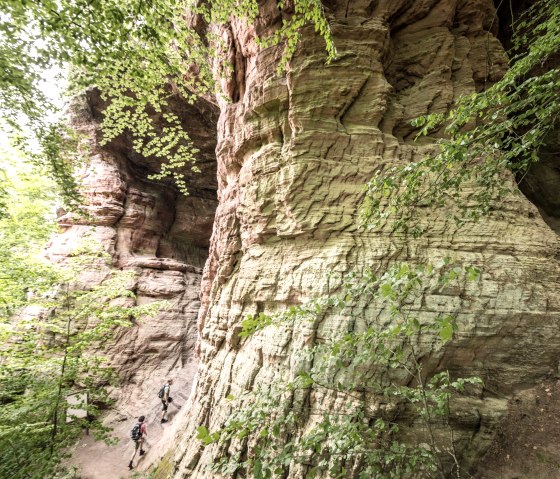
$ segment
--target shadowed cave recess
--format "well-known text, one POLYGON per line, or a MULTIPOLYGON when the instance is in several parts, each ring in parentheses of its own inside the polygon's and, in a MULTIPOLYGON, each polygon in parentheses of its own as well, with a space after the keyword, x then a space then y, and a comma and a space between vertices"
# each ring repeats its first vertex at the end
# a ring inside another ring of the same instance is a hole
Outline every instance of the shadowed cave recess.
MULTIPOLYGON (((560 234, 560 128, 556 128, 549 136, 538 152, 539 162, 531 165, 527 172, 519 175, 517 179, 520 190, 532 202, 537 206, 542 217, 553 230, 560 234)), ((520 14, 526 9, 531 6, 532 2, 525 0, 493 0, 497 10, 497 18, 499 22, 498 38, 507 50, 512 49, 512 22, 519 19, 520 14)), ((555 64, 560 63, 560 51, 554 60, 555 64)))
MULTIPOLYGON (((178 115, 200 151, 197 162, 200 173, 192 173, 186 165, 184 173, 188 178, 189 196, 180 193, 170 180, 148 180, 150 174, 159 172, 160 164, 153 159, 141 157, 133 151, 130 137, 122 135, 106 145, 101 145, 100 123, 104 104, 96 90, 73 101, 69 113, 71 125, 87 139, 88 158, 80 168, 81 190, 85 203, 85 217, 59 210, 58 223, 63 231, 48 246, 48 256, 53 262, 63 261, 82 240, 90 238, 100 243, 112 258, 113 268, 135 271, 135 279, 131 289, 136 293, 138 304, 165 299, 168 304, 156 317, 148 319, 120 332, 107 354, 119 372, 123 386, 118 395, 117 409, 125 416, 134 417, 143 406, 153 401, 153 391, 159 389, 162 379, 168 376, 176 379, 178 390, 189 391, 195 369, 196 319, 200 305, 199 294, 201 275, 207 257, 217 199, 216 168, 215 156, 217 107, 202 98, 192 105, 173 97, 168 109, 178 115)), ((81 280, 94 285, 104 279, 106 271, 85 271, 81 280)), ((157 125, 158 119, 155 113, 153 118, 157 125)))
MULTIPOLYGON (((241 341, 238 332, 246 314, 275 312, 323 294, 333 287, 328 271, 342 275, 368 267, 384 267, 396 261, 432 261, 450 255, 460 261, 478 266, 484 271, 477 291, 449 291, 424 296, 418 315, 427 317, 452 311, 469 296, 460 315, 461 328, 455 342, 435 351, 428 340, 420 346, 426 372, 448 369, 455 375, 480 375, 488 385, 482 394, 464 399, 452 420, 456 433, 456 446, 461 463, 475 475, 483 456, 498 435, 511 400, 557 374, 560 354, 558 237, 553 231, 558 213, 557 145, 543 148, 543 160, 520 181, 520 188, 538 208, 521 196, 506 199, 495 214, 460 230, 443 214, 427 218, 432 229, 421 239, 395 238, 388 227, 372 231, 359 230, 357 214, 363 186, 378 168, 418 160, 430 153, 430 145, 416 145, 410 120, 422 114, 447 111, 459 96, 478 90, 498 79, 507 68, 508 16, 523 8, 523 3, 485 0, 360 0, 324 2, 339 58, 326 68, 322 41, 308 28, 303 30, 301 44, 285 75, 275 73, 281 47, 259 48, 254 38, 277 28, 283 17, 274 0, 263 0, 255 26, 237 22, 219 29, 234 68, 230 77, 220 82, 221 95, 189 105, 176 99, 171 104, 199 150, 199 175, 188 174, 189 197, 182 196, 170 182, 146 180, 160 165, 132 153, 129 139, 122 136, 105 147, 99 146, 98 124, 103 103, 94 91, 73 106, 73 125, 92 139, 90 161, 83 171, 83 190, 90 218, 84 222, 67 213, 58 218, 63 231, 48 248, 53 261, 62 260, 80 239, 89 235, 100 241, 113 258, 115 267, 137 271, 134 288, 140 302, 166 298, 173 306, 153 318, 120 333, 109 354, 124 380, 119 412, 132 417, 139 403, 149 404, 162 376, 172 375, 187 399, 197 369, 196 389, 174 423, 174 436, 151 462, 163 464, 162 477, 207 479, 215 450, 195 439, 198 425, 213 429, 222 425, 231 407, 225 398, 294 371, 293 354, 306 343, 349 328, 349 319, 333 315, 306 331, 294 329, 241 341)), ((310 392, 306 408, 337 407, 337 395, 310 392)), ((304 478, 304 466, 290 468, 285 479, 304 478)), ((356 305, 367 315, 379 314, 374 305, 356 305)), ((404 429, 413 436, 419 425, 405 419, 404 429)), ((506 473, 494 472, 493 479, 512 479, 506 473)), ((100 272, 92 272, 91 283, 101 280, 100 272)))

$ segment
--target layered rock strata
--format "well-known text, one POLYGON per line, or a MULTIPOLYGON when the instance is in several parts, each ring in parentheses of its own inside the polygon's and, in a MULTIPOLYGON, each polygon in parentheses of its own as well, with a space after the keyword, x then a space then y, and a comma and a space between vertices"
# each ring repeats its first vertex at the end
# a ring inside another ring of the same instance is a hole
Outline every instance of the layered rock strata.
MULTIPOLYGON (((503 201, 492 215, 460 229, 443 213, 424 218, 430 231, 419 240, 392 233, 390 226, 368 231, 358 228, 363 185, 377 170, 421 159, 432 151, 431 139, 423 145, 416 144, 409 120, 421 114, 447 111, 460 95, 482 89, 503 74, 507 59, 498 39, 494 6, 490 0, 357 0, 350 2, 329 1, 325 4, 339 57, 327 67, 322 40, 309 29, 303 32, 301 44, 285 75, 275 74, 281 48, 260 49, 254 37, 277 29, 284 14, 269 0, 260 3, 261 17, 253 27, 237 22, 221 32, 229 45, 234 71, 231 79, 222 85, 231 102, 221 101, 217 147, 218 205, 209 255, 202 283, 202 308, 200 318, 200 362, 196 388, 175 441, 178 446, 165 457, 173 478, 207 478, 216 450, 212 447, 204 448, 195 438, 198 425, 218 429, 230 413, 231 403, 226 397, 275 381, 275 377, 292 375, 302 366, 294 361, 294 353, 304 345, 359 325, 359 320, 330 314, 317 324, 264 331, 247 340, 239 338, 240 323, 249 313, 274 312, 336 290, 343 275, 370 267, 378 270, 395 261, 434 261, 447 255, 482 268, 482 278, 476 286, 427 294, 415 306, 420 320, 429 320, 441 313, 460 311, 458 337, 444 348, 432 349, 430 340, 420 345, 426 372, 447 368, 455 375, 479 375, 487 382, 483 393, 464 402, 455 415, 456 447, 465 466, 472 466, 491 440, 511 394, 535 383, 538 379, 557 372, 560 349, 558 238, 527 199, 516 194, 503 201)), ((334 395, 309 394, 309 409, 333 408, 342 400, 334 395)), ((356 317, 379 314, 375 305, 356 304, 356 317)), ((291 467, 286 477, 305 478, 305 469, 291 467)))
POLYGON ((149 158, 141 158, 133 152, 129 138, 121 137, 101 147, 99 123, 103 104, 94 90, 86 96, 75 101, 70 112, 72 125, 87 141, 88 154, 80 173, 81 192, 84 198, 84 215, 60 213, 58 221, 62 231, 47 248, 47 255, 53 262, 64 262, 77 246, 91 240, 101 245, 112 259, 112 265, 105 270, 83 271, 80 280, 90 286, 100 283, 112 269, 134 271, 134 279, 130 285, 139 305, 160 300, 166 301, 166 305, 154 318, 147 318, 118 332, 115 340, 105 353, 120 375, 123 387, 119 390, 117 408, 125 417, 134 417, 146 407, 152 407, 165 376, 176 377, 176 391, 190 390, 194 368, 194 348, 197 336, 196 319, 200 303, 199 294, 202 268, 206 260, 216 205, 215 161, 214 154, 215 143, 216 107, 202 100, 196 105, 175 103, 171 105, 184 121, 184 126, 202 151, 198 165, 202 172, 190 179, 191 188, 189 197, 180 194, 169 182, 148 180, 149 174, 159 170, 159 165, 149 158))

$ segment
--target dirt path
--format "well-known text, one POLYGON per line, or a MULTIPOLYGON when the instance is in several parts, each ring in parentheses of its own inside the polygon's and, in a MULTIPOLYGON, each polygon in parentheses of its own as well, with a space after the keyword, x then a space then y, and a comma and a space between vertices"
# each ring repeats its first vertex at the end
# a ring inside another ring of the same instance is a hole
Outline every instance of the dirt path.
POLYGON ((486 456, 479 464, 478 471, 474 476, 478 479, 560 479, 560 449, 558 445, 560 441, 560 381, 550 380, 541 383, 533 388, 521 392, 511 400, 508 416, 499 427, 496 438, 486 456))
POLYGON ((173 438, 175 425, 182 408, 187 402, 190 392, 190 388, 172 389, 171 394, 173 401, 169 406, 167 423, 161 425, 161 404, 155 393, 148 406, 138 408, 138 415, 145 414, 147 426, 147 436, 144 447, 146 454, 140 458, 137 453, 134 463, 134 468, 131 472, 127 467, 134 450, 134 445, 130 437, 130 432, 137 418, 117 412, 110 413, 106 420, 106 424, 113 428, 113 436, 120 440, 116 445, 107 445, 101 441, 95 441, 92 436, 85 435, 73 448, 71 463, 79 468, 78 477, 82 479, 115 479, 139 477, 139 472, 146 471, 168 448, 173 438))

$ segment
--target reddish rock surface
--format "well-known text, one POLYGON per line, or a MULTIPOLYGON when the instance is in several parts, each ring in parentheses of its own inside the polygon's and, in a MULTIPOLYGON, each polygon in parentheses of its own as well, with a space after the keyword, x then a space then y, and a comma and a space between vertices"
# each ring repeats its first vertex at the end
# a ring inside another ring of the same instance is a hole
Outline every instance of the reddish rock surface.
MULTIPOLYGON (((183 115, 192 136, 200 147, 201 155, 198 164, 202 174, 190 179, 190 196, 181 195, 168 181, 151 181, 147 176, 158 167, 147 159, 140 160, 132 151, 127 138, 119 138, 103 148, 99 143, 99 110, 102 106, 95 92, 90 92, 87 97, 76 100, 70 112, 73 126, 87 138, 89 154, 82 167, 80 176, 85 215, 61 213, 58 220, 62 232, 48 245, 47 255, 53 262, 63 262, 82 241, 95 240, 112 258, 112 268, 135 272, 130 289, 135 292, 138 304, 164 300, 168 303, 155 317, 142 319, 131 327, 118 331, 114 341, 105 353, 120 375, 122 385, 114 394, 117 404, 106 420, 123 442, 116 448, 109 448, 101 443, 93 444, 85 437, 86 449, 78 445, 73 462, 80 467, 83 479, 105 479, 126 473, 130 423, 141 414, 145 414, 152 430, 150 439, 153 454, 164 430, 159 423, 161 406, 157 393, 167 376, 175 379, 174 392, 178 405, 183 405, 190 393, 196 362, 194 351, 197 335, 196 321, 200 303, 199 294, 202 269, 208 255, 209 242, 217 203, 214 156, 216 107, 202 102, 193 106, 171 105, 183 115), (105 469, 97 464, 102 456, 105 469), (107 470, 112 470, 115 475, 107 475, 107 470)), ((80 279, 84 284, 95 285, 106 277, 107 271, 86 271, 82 272, 80 279)), ((149 462, 149 454, 142 462, 149 462)))
MULTIPOLYGON (((88 234, 98 239, 114 257, 116 267, 132 268, 139 273, 135 288, 142 302, 165 297, 173 307, 121 334, 110 354, 124 377, 122 409, 128 415, 151 402, 159 379, 169 373, 189 385, 193 375, 184 369, 191 362, 200 289, 202 304, 198 319, 200 361, 193 394, 174 422, 176 429, 149 458, 164 457, 157 477, 205 479, 218 476, 207 472, 217 453, 214 447, 202 448, 195 429, 202 424, 213 430, 222 426, 232 407, 227 397, 296 373, 299 367, 293 354, 311 341, 349 330, 351 319, 329 314, 318 324, 265 330, 248 339, 239 339, 240 323, 249 313, 275 312, 337 289, 344 274, 384 267, 396 261, 435 261, 447 256, 482 268, 481 282, 471 288, 424 296, 416 311, 422 321, 460 309, 458 337, 444 348, 434 348, 429 338, 419 345, 426 373, 445 366, 455 374, 480 375, 487 383, 483 393, 465 400, 456 412, 456 447, 465 466, 473 467, 490 445, 507 410, 509 399, 557 370, 560 355, 558 237, 543 220, 536 207, 521 195, 507 197, 492 215, 460 229, 442 212, 423 219, 431 228, 426 236, 416 240, 392 233, 389 225, 368 232, 358 228, 363 186, 377 170, 421 159, 432 152, 436 134, 421 144, 414 142, 415 131, 408 121, 421 114, 447 111, 460 95, 482 89, 502 75, 508 62, 498 38, 494 6, 490 0, 365 0, 325 2, 339 57, 326 66, 323 41, 308 27, 285 75, 275 74, 281 48, 259 49, 254 37, 278 28, 283 15, 273 0, 260 1, 261 17, 251 27, 237 21, 220 31, 235 71, 219 84, 228 100, 218 97, 217 145, 203 125, 216 112, 211 103, 185 108, 184 118, 194 118, 192 138, 203 152, 203 175, 193 179, 193 193, 185 200, 169 184, 146 181, 146 172, 158 166, 129 152, 128 138, 121 138, 108 149, 94 148, 91 162, 84 172, 84 190, 92 220, 61 217, 65 230, 50 247, 51 258, 63 258, 77 241, 88 234), (218 205, 214 219, 213 187, 217 187, 218 205), (211 158, 216 145, 217 185, 211 158), (208 252, 201 284, 199 275, 208 252), (208 237, 214 221, 209 251, 208 237)), ((94 137, 100 102, 95 96, 75 115, 94 137)), ((341 398, 311 394, 308 408, 336 408, 341 398)), ((355 313, 376 317, 380 314, 375 305, 358 304, 355 313)), ((293 466, 286 477, 293 479, 305 477, 305 469, 293 466)))

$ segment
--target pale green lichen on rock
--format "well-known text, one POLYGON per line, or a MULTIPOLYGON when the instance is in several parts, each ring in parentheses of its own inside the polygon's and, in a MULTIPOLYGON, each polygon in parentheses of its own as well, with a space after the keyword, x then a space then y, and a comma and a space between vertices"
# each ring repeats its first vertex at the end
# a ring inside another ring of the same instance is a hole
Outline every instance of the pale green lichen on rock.
POLYGON ((158 463, 154 468, 149 474, 148 479, 169 479, 172 475, 173 470, 174 466, 172 460, 172 451, 169 451, 160 459, 158 463))

